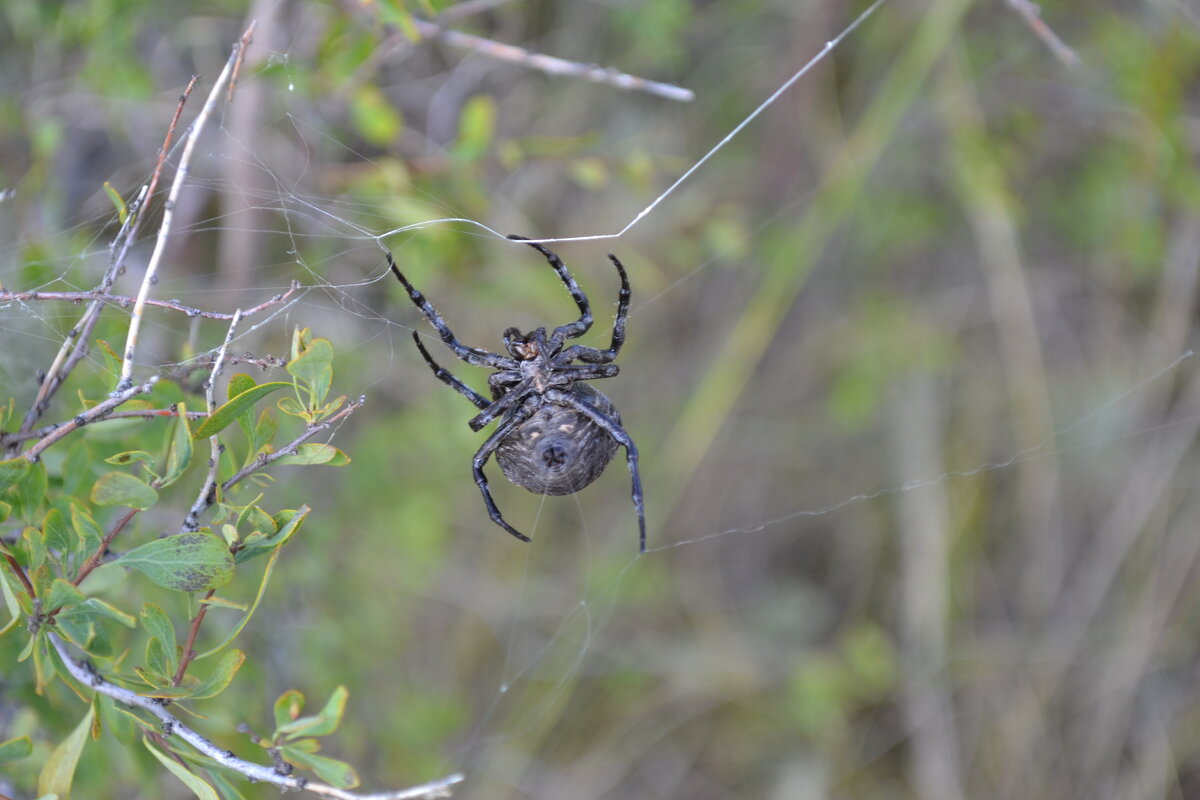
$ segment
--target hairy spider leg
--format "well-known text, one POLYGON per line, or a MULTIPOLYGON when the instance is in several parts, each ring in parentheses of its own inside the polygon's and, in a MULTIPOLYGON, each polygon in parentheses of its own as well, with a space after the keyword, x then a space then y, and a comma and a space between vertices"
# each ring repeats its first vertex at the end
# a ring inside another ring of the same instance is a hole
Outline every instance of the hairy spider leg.
POLYGON ((555 365, 553 370, 552 385, 565 387, 576 381, 593 380, 614 377, 619 374, 619 366, 615 364, 565 364, 561 366, 555 365))
POLYGON ((532 384, 532 379, 525 379, 504 394, 499 397, 478 415, 469 421, 469 426, 473 431, 478 432, 492 422, 497 416, 506 411, 516 402, 523 402, 530 394, 530 388, 532 384))
MULTIPOLYGON (((576 303, 581 313, 579 320, 559 326, 551 335, 550 340, 560 345, 567 339, 579 337, 588 331, 593 323, 593 319, 588 299, 557 254, 539 243, 527 242, 529 246, 541 253, 556 272, 576 303)), ((516 241, 527 241, 525 236, 510 235, 506 238, 516 241)))
POLYGON ((619 425, 571 392, 551 388, 544 396, 547 402, 562 405, 568 405, 589 418, 617 442, 627 450, 627 461, 632 477, 632 500, 638 517, 640 552, 644 553, 646 549, 646 530, 644 505, 638 463, 638 452, 635 444, 627 432, 619 425))
POLYGON ((530 538, 519 532, 504 520, 491 495, 486 477, 483 472, 483 466, 499 446, 500 442, 517 427, 531 417, 543 403, 540 396, 533 395, 536 401, 519 407, 512 416, 500 424, 479 449, 473 459, 473 473, 476 485, 481 490, 490 519, 519 540, 530 542, 530 538))
POLYGON ((475 366, 497 369, 514 369, 518 366, 515 360, 503 355, 464 345, 458 342, 448 325, 424 295, 411 284, 398 268, 390 251, 384 250, 391 270, 407 291, 411 299, 429 322, 435 327, 444 343, 448 345, 460 359, 475 366))
POLYGON ((580 345, 574 345, 563 350, 561 354, 569 359, 577 359, 589 363, 607 363, 615 360, 624 343, 627 317, 631 298, 631 291, 626 270, 614 254, 607 255, 617 269, 621 284, 618 296, 618 306, 613 328, 611 344, 607 351, 580 345))
POLYGON ((419 333, 414 330, 412 334, 415 343, 425 361, 431 368, 437 378, 453 388, 481 409, 486 409, 491 403, 437 363, 422 344, 419 333))

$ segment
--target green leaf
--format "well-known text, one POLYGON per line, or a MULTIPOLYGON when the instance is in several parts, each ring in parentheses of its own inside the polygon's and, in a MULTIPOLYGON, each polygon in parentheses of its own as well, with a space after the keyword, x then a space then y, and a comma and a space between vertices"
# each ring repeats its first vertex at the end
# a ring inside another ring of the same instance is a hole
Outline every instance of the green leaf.
POLYGON ((193 792, 199 800, 220 800, 215 789, 205 781, 174 760, 151 745, 148 739, 143 738, 143 744, 150 753, 193 792))
POLYGON ((308 415, 307 409, 293 396, 285 396, 277 401, 277 406, 281 412, 293 416, 307 419, 308 415))
POLYGON ((23 457, 17 457, 11 459, 0 461, 0 491, 5 490, 14 485, 26 475, 30 467, 29 461, 23 457))
POLYGON ((14 505, 23 520, 32 523, 36 517, 41 515, 48 486, 48 477, 46 469, 43 463, 39 462, 30 466, 28 472, 14 489, 16 503, 14 505))
POLYGON ((342 789, 348 789, 356 787, 359 783, 359 779, 354 769, 349 764, 330 758, 305 751, 294 745, 284 745, 280 747, 280 755, 287 761, 301 768, 311 770, 320 778, 329 784, 342 789))
POLYGON ((3 594, 5 605, 11 616, 11 620, 0 629, 0 636, 14 628, 21 618, 21 610, 20 605, 11 587, 6 573, 0 570, 0 593, 3 594))
POLYGON ((165 612, 161 607, 153 603, 146 603, 140 614, 141 624, 151 638, 159 640, 170 654, 172 665, 169 671, 173 673, 175 667, 174 660, 177 647, 176 635, 173 625, 165 612))
POLYGON ((0 523, 1 523, 7 520, 11 514, 12 510, 12 505, 6 502, 0 501, 0 523))
POLYGON ((119 472, 112 472, 104 475, 94 484, 90 497, 92 502, 101 506, 110 506, 119 505, 144 510, 156 504, 158 500, 158 493, 150 486, 135 476, 119 472))
POLYGON ((333 346, 326 338, 317 338, 311 340, 299 356, 289 361, 286 367, 288 373, 307 386, 310 396, 310 406, 315 408, 324 403, 332 382, 333 346))
POLYGON ((198 439, 203 438, 216 434, 235 421, 240 414, 250 408, 262 398, 277 390, 285 388, 291 388, 292 384, 285 382, 271 382, 258 385, 238 395, 219 408, 203 421, 193 434, 193 438, 198 439))
POLYGON ((45 607, 49 610, 69 608, 81 604, 86 599, 82 592, 70 583, 62 579, 58 578, 52 582, 49 594, 43 601, 45 607))
POLYGON ((78 537, 80 544, 80 553, 89 555, 99 548, 102 543, 103 536, 99 527, 93 518, 80 506, 73 502, 71 508, 72 525, 78 537))
POLYGON ((235 556, 237 563, 241 563, 272 549, 276 549, 287 543, 310 513, 312 508, 303 506, 295 511, 281 511, 274 520, 278 526, 278 530, 274 535, 264 538, 256 538, 253 534, 247 537, 243 547, 235 556))
POLYGON ((32 753, 32 745, 30 737, 27 735, 21 737, 8 740, 4 742, 0 743, 0 763, 17 760, 26 757, 32 753))
POLYGON ((381 90, 371 83, 362 83, 350 99, 350 108, 351 118, 356 129, 368 142, 381 147, 391 145, 399 135, 403 125, 403 119, 381 90))
POLYGON ((234 649, 227 652, 217 662, 210 675, 191 695, 192 699, 207 699, 215 696, 224 690, 231 682, 245 660, 245 655, 241 650, 234 649))
POLYGON ((154 459, 150 453, 142 450, 132 450, 119 453, 104 459, 105 462, 111 464, 119 466, 124 466, 136 463, 144 463, 153 465, 154 459))
POLYGON ((66 524, 61 513, 58 509, 52 509, 46 513, 43 523, 42 530, 45 543, 48 548, 64 554, 70 552, 74 546, 76 539, 71 530, 66 524))
POLYGON ((109 618, 130 629, 135 628, 137 621, 132 615, 122 611, 109 603, 96 597, 89 597, 83 602, 82 607, 105 617, 109 618))
POLYGON ((273 708, 276 730, 294 720, 298 717, 305 704, 305 697, 301 692, 295 689, 289 689, 279 696, 273 708))
POLYGON ((334 691, 324 708, 316 716, 301 717, 279 728, 277 733, 285 735, 291 740, 303 736, 307 737, 324 736, 335 732, 340 724, 348 697, 348 690, 343 686, 339 686, 334 691))
POLYGON ((327 464, 339 466, 349 463, 350 459, 337 448, 327 444, 319 443, 307 443, 299 446, 296 453, 282 456, 272 463, 279 465, 314 465, 327 464))
POLYGON ((32 570, 41 566, 45 561, 47 552, 45 542, 45 538, 41 530, 35 527, 27 526, 22 530, 22 538, 28 558, 27 567, 32 570))
POLYGON ((42 769, 38 781, 38 794, 41 796, 53 794, 63 798, 69 794, 81 752, 90 731, 95 709, 89 705, 87 713, 71 734, 53 750, 42 769))
POLYGON ((155 583, 165 588, 184 592, 205 591, 227 584, 234 576, 234 563, 227 547, 221 539, 209 532, 196 532, 175 535, 149 542, 124 554, 115 563, 140 571, 155 583))
POLYGON ((496 113, 495 101, 490 95, 481 94, 471 97, 460 112, 458 138, 451 148, 452 155, 457 159, 469 162, 477 159, 486 154, 494 136, 496 113))
POLYGON ((173 438, 168 450, 166 463, 163 476, 158 482, 158 486, 162 488, 170 485, 177 481, 184 473, 190 464, 194 453, 190 428, 185 404, 181 402, 176 405, 178 415, 175 421, 173 438))

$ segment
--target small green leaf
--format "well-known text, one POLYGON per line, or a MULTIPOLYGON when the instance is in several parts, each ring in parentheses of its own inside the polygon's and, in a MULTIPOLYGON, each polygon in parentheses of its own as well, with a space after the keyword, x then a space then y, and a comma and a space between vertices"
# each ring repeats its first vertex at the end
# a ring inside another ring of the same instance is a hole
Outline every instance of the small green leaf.
POLYGON ((26 757, 32 753, 32 745, 30 737, 27 735, 21 737, 8 740, 4 742, 0 743, 0 763, 17 760, 26 757))
POLYGON ((69 553, 75 544, 75 537, 63 518, 61 512, 57 509, 50 509, 44 519, 42 529, 44 540, 49 549, 62 553, 69 553))
POLYGON ((6 502, 0 501, 0 523, 1 523, 7 520, 11 514, 12 510, 12 505, 6 502))
POLYGON ((53 750, 42 769, 38 781, 38 792, 40 796, 54 794, 64 798, 69 794, 81 752, 90 731, 95 708, 89 705, 87 713, 71 734, 53 750))
POLYGON ((138 570, 161 587, 178 591, 204 591, 226 585, 234 576, 234 563, 227 546, 220 538, 207 531, 174 535, 149 542, 124 554, 115 563, 138 570))
POLYGON ((304 506, 294 511, 280 511, 273 520, 279 528, 274 535, 265 538, 247 537, 243 547, 235 556, 236 560, 240 563, 262 554, 266 551, 279 548, 289 540, 299 528, 311 511, 310 507, 304 506))
POLYGON ((206 699, 215 696, 224 690, 231 682, 245 660, 245 655, 241 650, 234 649, 225 653, 217 662, 209 676, 191 695, 192 699, 206 699))
POLYGON ((156 504, 158 500, 158 493, 150 486, 135 476, 119 472, 112 472, 104 475, 94 484, 90 497, 92 502, 101 506, 110 506, 119 505, 144 510, 156 504))
POLYGON ((111 464, 119 466, 123 466, 135 463, 145 463, 153 465, 154 460, 150 453, 142 450, 132 450, 119 453, 104 459, 105 462, 111 464))
POLYGON ((289 689, 279 696, 273 707, 276 730, 296 719, 305 706, 305 697, 301 692, 295 689, 289 689))
POLYGON ((486 154, 494 136, 496 113, 496 103, 490 95, 479 94, 470 98, 464 105, 460 114, 458 137, 451 149, 452 155, 457 159, 467 162, 475 160, 486 154))
POLYGON ((102 545, 103 536, 99 527, 93 518, 80 506, 73 502, 71 508, 72 525, 79 539, 81 553, 90 555, 102 545))
POLYGON ((27 526, 22 530, 22 539, 28 558, 27 568, 36 569, 45 562, 47 552, 45 542, 45 538, 41 530, 35 527, 27 526))
POLYGON ((338 461, 340 465, 349 463, 349 458, 337 448, 323 443, 306 443, 299 446, 296 453, 282 456, 273 463, 280 465, 318 465, 338 461))
POLYGON ((332 382, 333 346, 326 338, 317 338, 311 340, 299 356, 289 361, 286 367, 287 371, 306 386, 310 395, 310 406, 315 408, 324 403, 332 382))
POLYGON ((132 629, 136 627, 137 622, 135 617, 96 597, 89 597, 83 602, 82 606, 87 609, 98 614, 111 619, 128 628, 132 629))
POLYGON ((123 226, 128 216, 128 208, 122 197, 108 181, 104 181, 103 188, 112 203, 118 214, 119 221, 123 226))
POLYGON ((164 610, 155 603, 146 603, 140 613, 140 619, 142 626, 151 637, 159 639, 173 656, 176 650, 177 645, 174 627, 164 610))
POLYGON ((48 477, 46 469, 43 463, 39 462, 30 466, 27 473, 14 488, 14 506, 23 520, 33 523, 35 519, 43 510, 45 498, 48 487, 48 477))
POLYGON ((277 401, 277 406, 281 412, 293 416, 307 419, 308 415, 307 409, 293 396, 285 396, 277 401))
POLYGON ((213 787, 179 763, 151 745, 148 739, 143 738, 143 744, 150 753, 193 792, 199 800, 221 800, 213 787))
POLYGON ((279 751, 285 760, 301 768, 310 770, 327 783, 341 789, 348 789, 356 787, 359 783, 359 779, 354 769, 348 764, 334 759, 308 752, 294 745, 282 745, 279 751))
POLYGON ((44 606, 50 610, 63 608, 64 609, 81 604, 86 598, 77 588, 70 583, 57 577, 51 585, 49 595, 43 599, 44 606))
POLYGON ((350 108, 351 118, 357 130, 368 142, 381 147, 392 144, 399 135, 403 124, 402 116, 396 110, 387 97, 372 83, 362 83, 350 99, 350 108))
POLYGON ((14 485, 24 477, 29 470, 31 464, 23 457, 17 457, 11 459, 0 461, 0 492, 14 485))
POLYGON ((216 434, 235 421, 241 413, 250 408, 262 398, 277 390, 292 387, 292 383, 282 382, 271 382, 258 385, 239 394, 219 408, 203 421, 193 434, 194 439, 204 438, 216 434))
POLYGON ((285 735, 290 739, 305 737, 325 736, 335 732, 340 724, 348 697, 348 690, 343 686, 339 686, 334 691, 326 705, 317 715, 299 718, 279 728, 277 733, 285 735))
POLYGON ((177 481, 184 473, 190 464, 193 456, 192 434, 190 430, 186 407, 184 403, 177 403, 176 408, 178 415, 175 421, 173 438, 168 450, 166 463, 163 476, 158 482, 158 486, 162 488, 170 485, 177 481))
POLYGON ((0 636, 14 628, 21 618, 21 610, 20 605, 9 583, 7 573, 0 571, 0 593, 3 594, 5 605, 11 616, 10 621, 0 628, 0 636))

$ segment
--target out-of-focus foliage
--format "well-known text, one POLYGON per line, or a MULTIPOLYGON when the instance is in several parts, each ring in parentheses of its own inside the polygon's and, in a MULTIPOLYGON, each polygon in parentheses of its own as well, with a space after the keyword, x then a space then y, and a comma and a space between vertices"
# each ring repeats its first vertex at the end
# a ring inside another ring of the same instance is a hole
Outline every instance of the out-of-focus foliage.
MULTIPOLYGON (((1200 19, 1187 3, 1046 4, 1041 17, 1081 58, 1066 68, 1005 2, 891 1, 622 239, 555 245, 592 299, 598 324, 583 343, 604 346, 617 290, 603 254, 612 249, 630 269, 634 300, 621 376, 604 384, 641 451, 652 552, 640 558, 622 465, 577 496, 542 499, 490 478, 505 516, 535 539, 524 547, 489 522, 470 475, 472 406, 432 376, 408 337, 431 330, 392 281, 374 237, 436 218, 472 218, 504 233, 566 237, 617 232, 862 10, 862 2, 506 4, 444 23, 457 30, 694 89, 689 106, 533 70, 413 36, 410 17, 437 19, 425 4, 180 4, 119 0, 78 5, 9 0, 0 7, 0 192, 0 282, 6 290, 92 287, 120 218, 104 182, 128 202, 149 173, 180 90, 194 71, 212 81, 250 15, 260 24, 235 95, 201 145, 156 295, 226 311, 260 302, 297 279, 314 290, 235 349, 286 355, 295 323, 318 329, 338 353, 338 391, 368 400, 335 440, 355 460, 341 471, 302 471, 269 489, 311 514, 240 639, 246 660, 203 729, 233 747, 242 722, 270 743, 270 702, 294 685, 316 699, 350 690, 333 757, 355 764, 365 788, 397 786, 464 770, 458 797, 998 797, 1190 798, 1200 792, 1197 583, 1196 410, 1200 400, 1194 357, 1200 266, 1200 19)), ((503 328, 562 324, 574 309, 541 261, 464 223, 424 226, 382 239, 466 344, 497 350, 503 328)), ((0 692, 1 773, 24 792, 87 711, 78 700, 34 694, 30 669, 0 692)), ((78 310, 41 304, 0 307, 0 381, 20 417, 78 310)), ((176 782, 145 749, 108 738, 84 746, 74 780, 76 797, 160 797, 176 782)), ((110 422, 47 465, 46 480, 84 498, 102 474, 96 455, 164 447, 110 422)), ((157 313, 140 367, 175 362, 220 344, 220 329, 157 313)), ((5 543, 32 557, 26 526, 52 536, 95 535, 93 513, 33 519, 19 487, 6 496, 5 543)), ((319 372, 304 372, 314 392, 271 395, 293 423, 329 404, 319 372)), ((241 464, 274 424, 229 410, 244 436, 241 464)), ((479 391, 486 378, 439 348, 434 355, 479 391)), ((119 351, 124 310, 113 309, 99 335, 119 351)), ((15 629, 0 637, 0 663, 12 664, 24 643, 15 629)), ((113 372, 121 359, 97 347, 93 368, 113 372)), ((154 240, 149 226, 133 259, 143 265, 154 240)), ((218 646, 229 631, 213 625, 201 647, 218 646)), ((194 382, 172 396, 197 409, 194 382)), ((295 376, 277 368, 259 386, 295 376)), ((103 487, 139 499, 138 486, 103 487)), ((117 286, 132 293, 137 266, 117 286)))

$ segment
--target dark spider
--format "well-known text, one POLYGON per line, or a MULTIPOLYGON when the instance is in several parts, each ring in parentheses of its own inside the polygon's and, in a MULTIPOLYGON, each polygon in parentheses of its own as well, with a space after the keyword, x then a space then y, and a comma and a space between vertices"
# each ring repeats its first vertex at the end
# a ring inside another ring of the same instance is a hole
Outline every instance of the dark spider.
POLYGON ((619 274, 621 285, 610 347, 604 350, 577 344, 564 348, 566 340, 583 336, 593 324, 589 301, 558 256, 540 243, 527 243, 543 255, 565 285, 582 314, 578 320, 558 326, 548 337, 543 326, 523 335, 515 326, 504 330, 503 340, 508 356, 461 344, 431 303, 404 277, 388 251, 387 262, 418 308, 458 358, 472 365, 496 370, 488 379, 492 400, 485 399, 433 360, 414 329, 413 340, 436 376, 482 410, 468 424, 477 432, 499 417, 501 422, 473 457, 473 473, 491 519, 515 537, 526 542, 531 540, 504 521, 493 499, 482 468, 493 453, 507 479, 537 494, 562 495, 578 492, 599 477, 620 445, 625 447, 632 476, 632 500, 638 516, 640 552, 645 552, 646 540, 645 519, 636 445, 621 425, 620 416, 609 399, 583 381, 614 377, 620 370, 614 362, 624 342, 626 319, 631 295, 627 274, 615 255, 608 255, 619 274))

